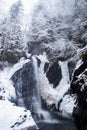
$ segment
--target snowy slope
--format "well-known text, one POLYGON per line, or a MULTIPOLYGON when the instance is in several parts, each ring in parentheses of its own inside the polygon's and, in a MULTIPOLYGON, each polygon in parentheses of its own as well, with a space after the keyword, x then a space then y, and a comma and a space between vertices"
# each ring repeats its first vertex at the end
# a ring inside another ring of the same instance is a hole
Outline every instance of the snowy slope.
POLYGON ((20 107, 14 106, 15 105, 11 103, 7 100, 0 100, 0 129, 3 130, 12 130, 12 129, 16 130, 20 130, 22 129, 31 127, 36 125, 31 115, 30 111, 26 111, 25 109, 20 107))
POLYGON ((24 108, 18 107, 13 103, 10 102, 10 100, 14 102, 15 102, 16 98, 15 90, 13 86, 11 81, 10 80, 11 76, 26 63, 30 61, 28 60, 21 59, 19 62, 12 67, 6 68, 2 71, 0 73, 0 129, 3 130, 11 130, 9 129, 20 130, 26 128, 26 129, 30 127, 34 127, 37 128, 37 127, 33 119, 29 110, 28 111, 24 108))

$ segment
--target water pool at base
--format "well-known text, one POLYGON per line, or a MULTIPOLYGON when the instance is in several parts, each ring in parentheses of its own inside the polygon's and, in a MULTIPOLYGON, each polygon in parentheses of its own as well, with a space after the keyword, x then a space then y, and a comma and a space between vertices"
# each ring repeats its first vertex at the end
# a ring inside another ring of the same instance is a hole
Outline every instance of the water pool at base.
POLYGON ((76 130, 76 127, 73 121, 69 120, 64 120, 66 121, 55 122, 57 123, 53 122, 52 123, 46 122, 38 122, 37 124, 40 130, 76 130))

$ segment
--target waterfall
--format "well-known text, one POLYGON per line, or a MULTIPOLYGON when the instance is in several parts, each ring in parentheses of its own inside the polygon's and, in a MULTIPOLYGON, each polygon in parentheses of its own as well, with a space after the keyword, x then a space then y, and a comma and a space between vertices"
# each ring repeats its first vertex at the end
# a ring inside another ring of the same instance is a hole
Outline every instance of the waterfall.
MULTIPOLYGON (((35 76, 36 84, 35 88, 33 92, 33 108, 34 112, 38 114, 38 116, 39 120, 43 119, 44 120, 50 120, 52 118, 49 112, 45 110, 42 109, 41 100, 40 88, 39 83, 39 72, 38 67, 37 60, 34 56, 32 57, 34 70, 35 76)), ((43 80, 43 79, 42 78, 42 80, 43 80)))
POLYGON ((62 78, 57 88, 57 90, 61 90, 61 88, 65 86, 70 82, 69 77, 69 73, 67 61, 62 61, 64 62, 60 61, 59 62, 60 67, 61 65, 62 77, 62 78))
POLYGON ((58 101, 64 97, 62 96, 66 93, 70 86, 69 83, 70 82, 69 78, 69 74, 68 65, 67 61, 62 61, 64 62, 60 61, 59 62, 59 66, 60 64, 62 74, 62 78, 59 84, 56 89, 58 91, 58 95, 59 95, 58 101))
POLYGON ((36 84, 35 88, 33 92, 33 99, 35 108, 34 106, 34 108, 36 112, 40 112, 41 110, 41 100, 39 86, 39 77, 38 79, 39 76, 38 71, 38 67, 36 58, 33 56, 32 58, 33 62, 34 72, 35 76, 36 84))

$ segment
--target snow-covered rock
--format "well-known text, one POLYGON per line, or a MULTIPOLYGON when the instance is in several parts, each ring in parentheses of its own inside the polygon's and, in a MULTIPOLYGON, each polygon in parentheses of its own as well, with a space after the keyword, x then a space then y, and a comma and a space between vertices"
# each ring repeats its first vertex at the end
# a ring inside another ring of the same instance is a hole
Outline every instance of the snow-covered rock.
MULTIPOLYGON (((62 78, 60 79, 59 84, 55 87, 57 88, 53 88, 53 83, 50 83, 47 76, 46 77, 46 73, 49 71, 50 65, 50 64, 46 56, 47 55, 41 56, 41 55, 37 57, 41 60, 41 63, 39 69, 39 80, 40 92, 43 99, 47 104, 47 106, 51 106, 55 104, 55 106, 58 111, 58 108, 60 112, 61 110, 61 116, 69 118, 72 116, 73 109, 75 104, 76 98, 71 96, 68 94, 66 94, 69 88, 70 88, 69 79, 69 73, 67 61, 61 62, 60 60, 59 65, 60 65, 62 78), (49 65, 45 73, 44 70, 45 63, 49 63, 49 65)), ((54 77, 56 72, 55 70, 55 73, 52 75, 50 76, 54 77)), ((58 75, 56 78, 57 78, 60 76, 58 75)), ((50 70, 50 71, 54 71, 52 70, 54 69, 50 70)), ((55 68, 55 65, 54 66, 55 68)))
POLYGON ((15 89, 13 86, 13 84, 10 79, 11 77, 15 72, 16 71, 23 67, 24 64, 30 61, 28 60, 21 59, 18 63, 13 66, 5 68, 4 70, 0 72, 0 128, 3 130, 21 130, 34 129, 36 130, 37 128, 37 126, 33 119, 30 111, 25 109, 25 108, 20 107, 16 106, 16 102, 17 98, 16 96, 15 89))
POLYGON ((37 127, 35 123, 33 119, 29 110, 27 111, 26 109, 19 107, 18 107, 14 104, 13 104, 7 100, 0 100, 0 129, 5 130, 22 130, 26 128, 26 130, 32 127, 33 128, 35 128, 35 126, 37 130, 37 127))

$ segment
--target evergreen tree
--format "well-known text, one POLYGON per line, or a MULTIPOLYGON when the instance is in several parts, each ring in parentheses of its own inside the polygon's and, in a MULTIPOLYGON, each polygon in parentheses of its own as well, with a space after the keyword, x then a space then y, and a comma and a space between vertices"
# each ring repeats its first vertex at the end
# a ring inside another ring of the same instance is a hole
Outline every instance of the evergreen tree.
POLYGON ((87 43, 87 0, 82 0, 84 1, 80 0, 75 0, 75 5, 73 18, 71 28, 71 39, 80 47, 82 47, 86 45, 87 43))
POLYGON ((13 4, 10 10, 9 23, 10 21, 10 33, 9 37, 10 41, 8 41, 9 43, 7 44, 11 44, 14 48, 15 47, 21 48, 23 43, 22 44, 23 40, 22 33, 21 27, 22 29, 22 22, 23 10, 23 6, 21 0, 17 1, 19 2, 13 4))
POLYGON ((2 39, 4 40, 1 40, 5 42, 3 43, 2 41, 2 46, 7 49, 21 49, 23 43, 21 42, 23 42, 22 31, 21 29, 22 25, 22 20, 23 10, 23 6, 21 0, 17 1, 17 3, 15 3, 11 6, 9 14, 7 18, 6 17, 2 23, 2 28, 1 26, 2 30, 2 37, 3 37, 2 39))
POLYGON ((7 61, 9 60, 14 58, 14 61, 13 62, 18 60, 21 56, 19 56, 23 54, 22 53, 24 54, 23 47, 23 41, 22 28, 22 24, 23 10, 23 6, 21 0, 18 0, 17 2, 12 5, 9 11, 9 13, 5 19, 4 17, 4 19, 0 26, 0 43, 1 53, 0 51, 1 55, 1 59, 0 60, 7 60, 7 61), (14 55, 13 58, 11 58, 11 54, 12 55, 14 55), (9 55, 10 55, 10 56, 6 56, 9 55))
POLYGON ((21 0, 19 0, 11 6, 10 11, 10 21, 16 23, 20 23, 21 25, 21 18, 23 14, 23 5, 21 0))

